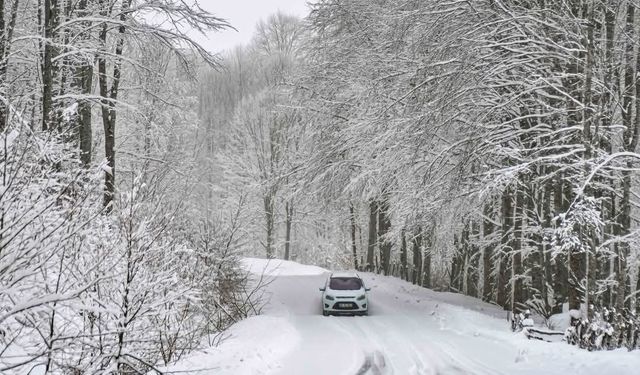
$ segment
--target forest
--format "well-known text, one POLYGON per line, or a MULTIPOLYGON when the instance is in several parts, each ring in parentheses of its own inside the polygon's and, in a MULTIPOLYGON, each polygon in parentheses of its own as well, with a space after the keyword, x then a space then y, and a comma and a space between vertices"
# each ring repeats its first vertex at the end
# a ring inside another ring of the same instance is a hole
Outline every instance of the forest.
POLYGON ((632 1, 518 1, 442 2, 338 1, 315 2, 307 19, 297 22, 280 15, 258 28, 253 45, 230 53, 223 62, 228 69, 208 75, 202 85, 201 116, 221 144, 217 152, 225 195, 233 192, 247 198, 247 227, 254 238, 245 246, 259 254, 331 266, 340 265, 396 275, 427 287, 460 292, 512 309, 527 306, 547 317, 565 304, 576 310, 581 305, 636 309, 638 278, 636 179, 640 104, 638 83, 640 18, 632 1))
POLYGON ((640 5, 635 0, 404 0, 318 0, 309 4, 310 15, 303 19, 278 12, 257 24, 251 44, 215 55, 193 40, 193 32, 211 35, 233 27, 221 14, 212 15, 194 3, 172 0, 0 0, 0 373, 25 373, 37 367, 48 373, 143 373, 174 362, 203 343, 217 343, 225 327, 260 311, 264 296, 238 263, 243 256, 289 259, 333 269, 354 269, 392 275, 431 289, 461 293, 513 310, 529 308, 545 318, 569 308, 587 316, 604 307, 636 312, 639 303, 638 182, 640 119, 640 5))

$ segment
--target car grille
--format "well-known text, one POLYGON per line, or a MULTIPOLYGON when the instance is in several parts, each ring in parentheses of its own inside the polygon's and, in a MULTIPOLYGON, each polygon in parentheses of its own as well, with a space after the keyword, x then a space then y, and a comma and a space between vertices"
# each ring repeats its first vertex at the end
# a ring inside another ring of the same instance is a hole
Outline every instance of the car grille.
POLYGON ((358 306, 353 302, 338 302, 333 305, 333 309, 336 310, 353 310, 358 309, 358 306))

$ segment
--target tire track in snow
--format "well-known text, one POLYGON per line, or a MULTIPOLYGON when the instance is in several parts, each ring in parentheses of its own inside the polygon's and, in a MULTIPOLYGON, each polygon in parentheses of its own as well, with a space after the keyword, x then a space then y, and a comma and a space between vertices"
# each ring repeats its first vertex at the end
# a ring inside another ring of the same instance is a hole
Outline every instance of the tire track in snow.
POLYGON ((383 316, 379 316, 367 322, 367 330, 373 332, 379 333, 379 340, 384 343, 389 354, 389 360, 392 364, 392 368, 399 374, 422 375, 438 373, 438 360, 440 356, 432 351, 430 346, 426 340, 415 341, 415 337, 411 331, 404 328, 406 327, 398 323, 405 320, 405 316, 395 322, 390 322, 383 316))
MULTIPOLYGON (((413 374, 419 375, 426 374, 474 374, 499 375, 503 373, 490 367, 484 362, 474 359, 473 355, 465 355, 464 350, 460 350, 461 345, 455 346, 454 341, 458 339, 465 340, 473 340, 473 337, 461 336, 459 332, 441 326, 443 322, 436 320, 425 311, 425 305, 417 309, 413 306, 403 304, 399 301, 412 296, 399 295, 391 286, 377 281, 374 275, 367 283, 376 285, 375 303, 384 315, 372 316, 371 325, 378 327, 370 329, 373 331, 386 333, 387 341, 393 337, 398 344, 410 351, 416 365, 413 374), (428 357, 429 363, 437 365, 435 369, 431 368, 427 369, 424 362, 425 357, 428 357)), ((438 308, 439 301, 429 301, 435 304, 434 309, 438 308)), ((447 310, 451 308, 455 310, 458 308, 447 306, 447 310)))
POLYGON ((300 345, 290 353, 284 361, 284 367, 273 373, 285 375, 314 374, 353 374, 361 365, 366 354, 360 350, 360 342, 350 331, 335 323, 333 317, 326 317, 320 316, 298 316, 292 318, 292 323, 297 327, 298 331, 303 338, 300 345), (344 372, 335 372, 341 365, 344 372))
POLYGON ((375 287, 370 297, 370 317, 325 317, 312 315, 320 302, 317 296, 299 292, 312 289, 324 282, 325 276, 304 278, 295 278, 296 283, 290 283, 290 278, 279 279, 284 295, 279 295, 282 305, 303 337, 301 346, 291 353, 280 373, 297 375, 301 373, 359 375, 433 375, 500 374, 474 358, 467 352, 469 341, 474 339, 440 326, 425 309, 437 302, 424 299, 424 304, 417 306, 408 303, 413 297, 397 291, 372 277, 367 277, 366 284, 375 287), (302 371, 305 364, 313 371, 309 372, 302 371))
MULTIPOLYGON (((384 301, 389 298, 378 298, 378 302, 388 314, 351 321, 347 319, 342 322, 344 328, 348 331, 351 326, 366 339, 366 343, 374 343, 377 350, 385 353, 388 359, 390 371, 397 370, 399 374, 410 374, 414 375, 435 374, 443 375, 478 374, 495 375, 500 373, 488 367, 482 362, 476 360, 455 349, 441 329, 435 326, 433 320, 427 315, 406 314, 392 302, 384 301)), ((460 336, 454 333, 455 338, 460 336)))
POLYGON ((417 343, 410 339, 412 334, 401 326, 384 321, 384 316, 374 316, 360 319, 345 319, 337 321, 345 330, 349 331, 360 340, 360 344, 365 352, 365 361, 357 374, 388 374, 433 375, 438 374, 438 364, 442 356, 437 353, 429 353, 429 345, 424 342, 417 343), (423 350, 417 348, 418 343, 423 350))
POLYGON ((383 375, 387 372, 383 372, 386 368, 385 358, 383 354, 377 351, 368 354, 365 356, 365 360, 362 366, 355 375, 383 375))
POLYGON ((330 317, 333 323, 341 330, 349 334, 353 342, 357 343, 364 356, 363 363, 356 373, 358 375, 390 375, 394 373, 387 367, 387 361, 383 352, 383 348, 380 344, 378 338, 373 335, 361 326, 362 322, 370 320, 370 317, 330 317))
POLYGON ((429 347, 437 352, 440 359, 446 358, 447 359, 443 366, 439 368, 438 374, 464 374, 503 375, 503 373, 487 366, 484 362, 477 360, 471 355, 467 355, 459 350, 453 342, 450 342, 451 335, 456 338, 464 339, 464 337, 440 327, 435 327, 434 321, 428 318, 432 317, 418 315, 418 316, 405 315, 403 320, 408 326, 407 331, 412 332, 420 336, 421 340, 429 343, 429 347))

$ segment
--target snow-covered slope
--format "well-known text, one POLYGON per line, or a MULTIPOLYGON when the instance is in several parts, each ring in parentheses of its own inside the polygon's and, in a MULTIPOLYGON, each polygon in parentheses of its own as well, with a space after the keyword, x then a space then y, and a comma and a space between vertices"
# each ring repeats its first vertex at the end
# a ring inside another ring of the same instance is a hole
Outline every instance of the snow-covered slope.
MULTIPOLYGON (((171 369, 201 374, 307 374, 311 375, 396 374, 604 374, 639 374, 640 354, 623 350, 591 353, 562 343, 548 343, 528 340, 521 334, 510 332, 502 310, 472 298, 448 293, 440 293, 417 287, 397 279, 371 274, 361 274, 372 290, 370 294, 370 317, 323 317, 320 313, 319 286, 323 285, 326 274, 324 270, 282 261, 284 272, 277 273, 269 287, 271 301, 264 316, 253 317, 236 325, 229 330, 229 338, 218 347, 194 354, 171 369)), ((264 261, 245 260, 245 264, 253 270, 264 266, 264 261)))
POLYGON ((172 372, 202 374, 226 374, 243 375, 266 374, 283 367, 283 358, 299 345, 300 337, 296 328, 287 319, 263 315, 251 317, 236 324, 227 331, 222 345, 193 353, 167 371, 172 372))
POLYGON ((242 266, 251 273, 259 275, 262 274, 269 276, 287 276, 318 275, 330 272, 320 267, 300 264, 295 262, 276 259, 245 258, 241 260, 242 266))

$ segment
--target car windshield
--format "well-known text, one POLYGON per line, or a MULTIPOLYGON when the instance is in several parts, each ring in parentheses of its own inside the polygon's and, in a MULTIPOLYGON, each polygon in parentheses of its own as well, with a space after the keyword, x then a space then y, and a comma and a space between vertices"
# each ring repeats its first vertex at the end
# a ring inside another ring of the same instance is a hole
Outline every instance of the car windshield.
POLYGON ((335 290, 358 290, 362 288, 362 283, 359 278, 351 277, 331 277, 329 285, 330 289, 335 290))

